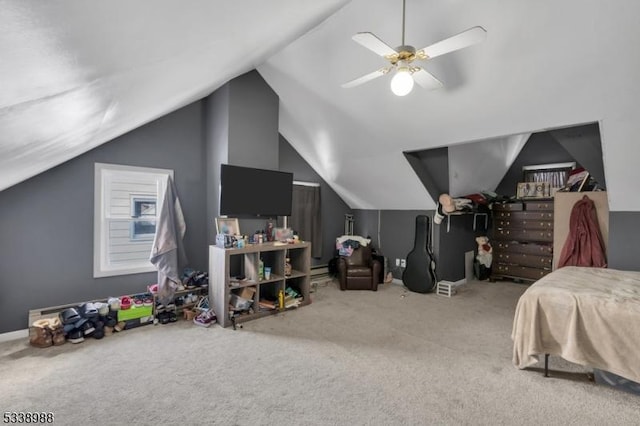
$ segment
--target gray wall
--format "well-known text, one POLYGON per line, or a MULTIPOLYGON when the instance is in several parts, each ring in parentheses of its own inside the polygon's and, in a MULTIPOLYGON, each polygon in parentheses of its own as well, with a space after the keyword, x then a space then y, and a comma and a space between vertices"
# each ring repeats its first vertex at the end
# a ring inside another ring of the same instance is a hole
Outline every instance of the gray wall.
POLYGON ((371 238, 373 247, 379 250, 381 249, 378 232, 379 214, 381 214, 379 210, 367 210, 357 209, 353 211, 354 221, 354 234, 371 238))
POLYGON ((591 174, 601 187, 606 188, 606 182, 603 163, 603 154, 598 122, 593 124, 578 126, 550 131, 549 133, 591 174))
MULTIPOLYGON (((522 182, 523 175, 522 170, 522 166, 531 165, 576 161, 572 155, 548 132, 533 133, 509 169, 500 183, 497 187, 495 192, 500 195, 511 196, 516 196, 517 182, 522 182)), ((602 163, 602 158, 600 155, 600 163, 602 163)))
POLYGON ((316 265, 325 264, 334 256, 335 248, 335 239, 344 233, 344 215, 353 213, 351 209, 311 167, 295 150, 284 137, 280 136, 279 151, 279 156, 280 170, 293 173, 295 180, 320 183, 321 193, 321 208, 323 244, 322 253, 322 257, 318 259, 312 259, 312 264, 316 265))
POLYGON ((279 98, 258 72, 254 70, 232 80, 228 84, 230 89, 229 104, 229 133, 228 162, 233 165, 274 170, 278 170, 279 130, 279 98))
MULTIPOLYGON (((204 138, 206 147, 207 179, 207 214, 211 219, 208 223, 208 244, 215 244, 215 217, 219 216, 219 201, 220 165, 225 164, 274 170, 278 170, 279 154, 279 98, 258 72, 254 70, 233 79, 205 99, 204 121, 205 125, 204 138)), ((266 222, 271 219, 239 218, 240 231, 244 234, 250 234, 266 228, 266 222)))
POLYGON ((417 215, 427 215, 430 221, 432 248, 436 264, 436 269, 439 280, 457 281, 465 277, 464 256, 467 251, 476 251, 475 237, 479 235, 486 235, 483 218, 478 218, 477 225, 477 230, 473 231, 473 215, 451 216, 449 230, 447 232, 447 218, 439 225, 433 225, 433 211, 405 210, 380 210, 380 242, 376 237, 378 225, 378 210, 354 210, 356 234, 365 236, 370 234, 373 238, 374 245, 387 259, 388 270, 393 274, 394 278, 401 279, 403 269, 395 266, 395 258, 401 259, 406 258, 409 252, 414 249, 415 235, 415 220, 417 215))
POLYGON ((205 196, 207 216, 208 220, 205 228, 207 237, 207 243, 211 245, 215 244, 216 228, 214 218, 219 216, 220 182, 220 164, 227 162, 228 156, 229 110, 229 86, 228 83, 203 100, 203 135, 205 150, 206 178, 206 192, 205 196))
POLYGON ((640 262, 637 255, 638 247, 638 241, 640 241, 640 228, 637 223, 640 223, 640 212, 609 212, 609 235, 608 258, 608 267, 616 269, 640 271, 640 262))
POLYGON ((475 232, 473 228, 473 214, 468 215, 452 216, 445 218, 441 224, 435 226, 436 242, 435 248, 437 264, 438 280, 446 280, 454 282, 465 278, 465 253, 469 251, 477 252, 477 244, 474 237, 481 235, 487 235, 487 231, 484 227, 484 218, 479 216, 477 219, 477 227, 475 232), (449 231, 447 231, 447 220, 449 220, 449 231))
POLYGON ((449 193, 449 175, 448 148, 443 147, 408 153, 404 153, 405 157, 433 199, 437 201, 441 193, 449 193))
POLYGON ((93 237, 94 163, 99 162, 174 169, 175 181, 187 225, 185 244, 191 267, 206 271, 207 259, 205 192, 205 174, 202 139, 202 102, 197 102, 135 130, 63 164, 12 187, 0 192, 0 287, 2 294, 0 301, 0 333, 28 327, 27 310, 143 291, 148 284, 158 282, 156 273, 137 274, 93 279, 93 237))

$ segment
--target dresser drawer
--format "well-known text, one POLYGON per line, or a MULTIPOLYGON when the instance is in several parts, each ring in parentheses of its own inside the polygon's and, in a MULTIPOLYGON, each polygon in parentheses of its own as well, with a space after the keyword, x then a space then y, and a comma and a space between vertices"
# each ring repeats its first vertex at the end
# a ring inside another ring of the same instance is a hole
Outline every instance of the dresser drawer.
POLYGON ((512 229, 517 228, 525 228, 533 230, 549 230, 553 229, 553 220, 543 220, 512 218, 508 218, 506 219, 496 219, 494 223, 496 228, 503 229, 508 228, 512 229))
POLYGON ((523 203, 504 203, 502 204, 494 204, 492 208, 493 210, 498 212, 501 211, 522 211, 523 209, 523 203))
POLYGON ((553 201, 537 201, 535 202, 529 202, 525 203, 524 208, 524 210, 531 211, 553 211, 554 206, 553 201))
POLYGON ((497 240, 525 241, 553 242, 553 231, 534 230, 522 229, 510 229, 495 229, 493 238, 497 240))
POLYGON ((534 280, 540 279, 552 271, 549 269, 541 269, 529 267, 514 265, 498 264, 494 266, 493 275, 502 275, 515 278, 520 278, 534 280))
POLYGON ((552 256, 553 252, 553 246, 549 244, 549 245, 530 243, 522 243, 507 241, 497 241, 492 243, 494 254, 507 252, 510 253, 517 253, 537 255, 543 255, 552 256))
POLYGON ((503 219, 526 220, 546 220, 553 221, 554 217, 553 211, 498 211, 494 212, 494 219, 503 219))
POLYGON ((549 256, 529 254, 499 252, 494 254, 494 260, 499 263, 513 264, 523 266, 551 269, 553 257, 549 256))

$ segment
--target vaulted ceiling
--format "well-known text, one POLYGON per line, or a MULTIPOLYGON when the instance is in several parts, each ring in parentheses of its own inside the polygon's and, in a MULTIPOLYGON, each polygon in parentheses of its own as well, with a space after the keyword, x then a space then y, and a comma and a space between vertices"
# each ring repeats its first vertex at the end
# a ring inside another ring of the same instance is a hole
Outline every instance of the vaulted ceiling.
MULTIPOLYGON (((631 196, 640 177, 636 164, 640 154, 638 113, 640 62, 640 28, 636 24, 640 3, 632 0, 619 0, 613 3, 602 0, 485 0, 406 0, 406 43, 421 48, 478 24, 488 31, 484 43, 426 61, 426 69, 444 82, 444 89, 429 91, 417 87, 406 97, 396 97, 389 89, 389 75, 351 89, 341 89, 340 84, 386 65, 382 59, 351 40, 352 34, 369 30, 394 47, 401 44, 402 0, 270 0, 218 1, 194 0, 187 3, 172 0, 82 1, 0 0, 0 190, 63 162, 132 129, 205 96, 233 78, 256 67, 280 98, 280 133, 353 208, 398 209, 432 209, 435 204, 405 158, 403 152, 492 140, 522 142, 521 134, 591 122, 599 122, 611 210, 640 211, 640 198, 631 196)), ((513 156, 514 148, 488 150, 503 162, 513 156)), ((466 156, 464 176, 477 176, 466 156)), ((469 181, 454 183, 467 191, 474 183, 469 181)))

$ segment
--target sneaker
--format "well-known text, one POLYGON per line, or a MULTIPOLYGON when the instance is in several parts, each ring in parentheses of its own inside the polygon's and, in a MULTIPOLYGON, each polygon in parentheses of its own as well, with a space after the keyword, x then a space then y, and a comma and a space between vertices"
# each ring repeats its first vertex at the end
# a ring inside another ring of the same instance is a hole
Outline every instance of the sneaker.
POLYGON ((211 310, 208 310, 204 311, 200 314, 193 320, 194 324, 205 327, 208 327, 216 322, 216 315, 211 310))
POLYGON ((132 304, 132 302, 131 298, 127 296, 123 296, 120 300, 120 309, 125 310, 131 308, 132 304))
POLYGON ((95 328, 92 322, 88 321, 87 320, 80 328, 80 329, 84 334, 84 336, 88 336, 95 332, 95 328))
POLYGON ((157 317, 158 321, 162 324, 166 324, 170 322, 170 319, 169 312, 162 312, 157 315, 157 317))
POLYGON ((83 331, 78 329, 73 329, 67 336, 68 341, 75 344, 76 343, 80 343, 84 341, 84 336, 83 331))

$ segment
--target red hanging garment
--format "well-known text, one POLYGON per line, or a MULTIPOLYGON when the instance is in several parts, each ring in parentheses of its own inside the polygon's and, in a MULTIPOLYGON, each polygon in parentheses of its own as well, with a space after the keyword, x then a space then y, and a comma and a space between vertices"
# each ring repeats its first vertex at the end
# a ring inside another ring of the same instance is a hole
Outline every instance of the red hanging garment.
POLYGON ((568 236, 560 256, 558 264, 558 268, 568 266, 607 267, 606 261, 605 247, 598 223, 594 202, 585 195, 580 201, 576 202, 572 209, 570 217, 570 228, 568 236))

